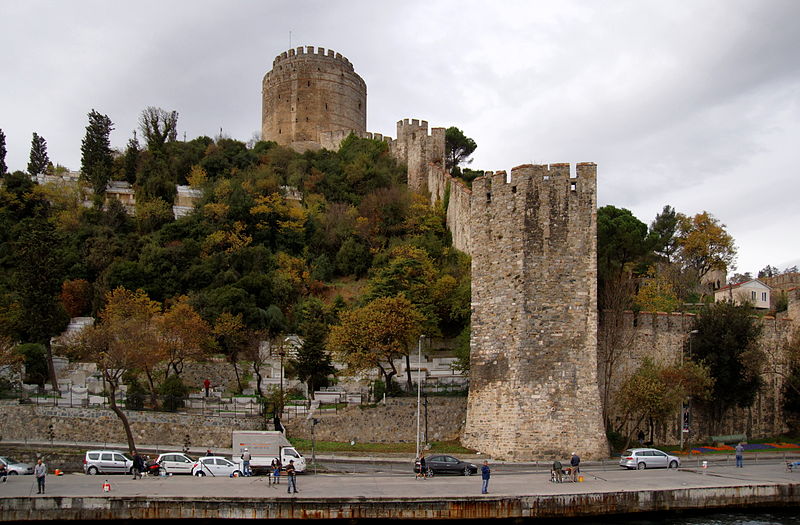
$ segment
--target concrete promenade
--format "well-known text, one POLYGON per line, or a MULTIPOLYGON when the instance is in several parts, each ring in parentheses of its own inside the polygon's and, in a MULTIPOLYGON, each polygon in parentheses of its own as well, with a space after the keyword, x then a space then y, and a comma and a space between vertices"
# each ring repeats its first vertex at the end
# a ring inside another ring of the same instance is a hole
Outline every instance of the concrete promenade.
POLYGON ((406 476, 375 474, 308 474, 298 476, 299 494, 287 495, 285 478, 279 487, 270 487, 264 477, 242 478, 195 478, 184 476, 133 479, 125 475, 93 476, 74 474, 47 477, 47 495, 37 495, 33 476, 14 476, 0 486, 0 514, 3 520, 79 519, 268 518, 330 518, 361 519, 383 517, 415 519, 514 518, 545 518, 698 509, 788 506, 800 505, 800 472, 786 472, 783 464, 748 464, 742 470, 731 466, 713 466, 707 470, 690 468, 636 471, 584 469, 584 483, 552 484, 546 469, 522 474, 503 470, 503 465, 495 465, 488 495, 480 495, 481 477, 440 476, 418 481, 410 474, 406 476), (102 492, 102 482, 108 478, 112 492, 102 492))

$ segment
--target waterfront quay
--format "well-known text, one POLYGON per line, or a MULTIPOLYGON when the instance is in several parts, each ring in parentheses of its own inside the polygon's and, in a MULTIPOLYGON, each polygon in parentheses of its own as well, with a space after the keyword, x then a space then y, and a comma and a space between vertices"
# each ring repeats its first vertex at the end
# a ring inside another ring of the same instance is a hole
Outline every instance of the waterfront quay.
POLYGON ((230 518, 272 519, 349 519, 392 518, 396 519, 547 518, 590 516, 683 510, 794 506, 800 504, 800 472, 787 472, 784 463, 754 464, 738 469, 733 466, 634 471, 583 469, 584 483, 550 483, 548 470, 504 471, 504 465, 495 465, 487 496, 480 494, 481 477, 439 476, 424 480, 383 473, 355 474, 307 474, 298 476, 298 494, 287 494, 285 479, 277 486, 269 485, 266 477, 219 478, 195 478, 188 476, 152 477, 135 480, 126 475, 98 476, 75 474, 48 476, 46 494, 37 496, 33 476, 9 476, 8 482, 0 485, 0 515, 3 521, 66 519, 106 520, 111 519, 207 519, 230 518), (107 479, 112 488, 104 493, 102 486, 107 479))

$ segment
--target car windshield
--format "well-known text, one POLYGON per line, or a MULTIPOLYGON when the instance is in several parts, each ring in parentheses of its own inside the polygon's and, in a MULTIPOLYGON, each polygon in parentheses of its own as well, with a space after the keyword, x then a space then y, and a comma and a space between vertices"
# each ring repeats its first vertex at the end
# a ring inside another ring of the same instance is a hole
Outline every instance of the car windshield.
POLYGON ((12 463, 16 463, 14 460, 8 457, 2 456, 0 456, 0 461, 1 461, 7 464, 12 463))

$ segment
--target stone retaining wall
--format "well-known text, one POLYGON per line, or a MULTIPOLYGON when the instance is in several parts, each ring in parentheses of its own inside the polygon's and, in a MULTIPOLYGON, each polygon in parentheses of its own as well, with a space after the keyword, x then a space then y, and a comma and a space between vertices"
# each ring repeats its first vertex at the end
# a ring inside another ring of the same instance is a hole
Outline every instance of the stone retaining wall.
MULTIPOLYGON (((417 402, 416 398, 387 398, 386 404, 349 406, 333 414, 320 414, 316 416, 320 421, 315 430, 316 440, 347 442, 353 439, 359 443, 412 442, 416 442, 416 418, 417 402)), ((445 441, 458 440, 466 417, 466 397, 428 397, 428 429, 430 441, 445 441)), ((295 419, 285 423, 289 436, 311 439, 311 425, 307 419, 295 419)), ((425 431, 424 407, 420 413, 420 428, 425 431)))

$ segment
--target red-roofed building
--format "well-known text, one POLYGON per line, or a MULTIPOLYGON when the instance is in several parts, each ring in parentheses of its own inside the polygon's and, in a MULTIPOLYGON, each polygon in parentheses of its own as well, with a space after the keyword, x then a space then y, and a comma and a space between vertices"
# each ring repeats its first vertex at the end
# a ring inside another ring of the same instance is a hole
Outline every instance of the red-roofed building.
POLYGON ((760 280, 755 279, 725 286, 715 291, 715 302, 728 301, 738 304, 749 303, 755 308, 770 309, 770 300, 771 288, 760 280))

